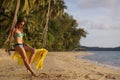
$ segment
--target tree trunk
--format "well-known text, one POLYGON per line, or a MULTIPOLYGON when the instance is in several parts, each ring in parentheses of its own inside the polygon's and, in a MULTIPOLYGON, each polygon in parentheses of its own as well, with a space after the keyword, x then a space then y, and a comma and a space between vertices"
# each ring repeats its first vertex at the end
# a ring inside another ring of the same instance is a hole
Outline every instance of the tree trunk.
MULTIPOLYGON (((10 35, 12 32, 13 28, 14 28, 17 21, 17 17, 19 10, 18 12, 20 5, 20 0, 17 0, 17 2, 15 12, 13 20, 11 27, 11 29, 7 39, 5 43, 9 41, 10 35)), ((10 41, 11 41, 11 40, 10 39, 10 41)))
POLYGON ((51 0, 49 0, 49 3, 47 15, 45 27, 43 33, 43 48, 46 46, 47 36, 48 27, 49 17, 50 12, 51 0))

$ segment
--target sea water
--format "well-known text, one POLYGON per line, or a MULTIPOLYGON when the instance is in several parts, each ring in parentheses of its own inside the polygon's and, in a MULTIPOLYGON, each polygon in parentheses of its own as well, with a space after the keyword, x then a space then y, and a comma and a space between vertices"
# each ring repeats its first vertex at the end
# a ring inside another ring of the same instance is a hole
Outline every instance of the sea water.
MULTIPOLYGON (((93 63, 101 64, 108 67, 118 69, 120 70, 120 51, 90 51, 95 54, 87 55, 86 55, 81 58, 89 60, 95 62, 93 63)), ((78 57, 80 57, 79 55, 78 57)))

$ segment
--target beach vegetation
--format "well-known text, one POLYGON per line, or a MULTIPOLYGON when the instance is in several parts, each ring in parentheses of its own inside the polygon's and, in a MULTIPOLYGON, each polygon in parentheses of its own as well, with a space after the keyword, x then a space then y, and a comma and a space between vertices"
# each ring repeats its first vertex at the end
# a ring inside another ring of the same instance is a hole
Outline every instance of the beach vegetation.
MULTIPOLYGON (((16 23, 12 20, 14 19, 15 21, 15 16, 18 19, 22 18, 24 19, 26 23, 24 29, 24 34, 25 34, 24 38, 27 43, 36 48, 42 48, 43 42, 43 36, 42 38, 44 28, 46 23, 46 17, 48 9, 49 1, 50 0, 20 0, 19 5, 16 5, 18 0, 0 0, 0 48, 5 47, 5 45, 4 43, 8 36, 10 31, 11 31, 11 26, 13 22, 16 23), (15 11, 17 6, 19 7, 19 9, 16 16, 15 15, 15 11)), ((64 2, 63 0, 51 0, 51 3, 49 17, 48 28, 46 42, 45 48, 49 50, 50 51, 68 51, 72 50, 76 47, 79 47, 80 45, 80 41, 81 37, 86 37, 86 31, 82 28, 78 28, 78 24, 76 20, 74 19, 72 15, 69 15, 66 11, 67 7, 64 2)))

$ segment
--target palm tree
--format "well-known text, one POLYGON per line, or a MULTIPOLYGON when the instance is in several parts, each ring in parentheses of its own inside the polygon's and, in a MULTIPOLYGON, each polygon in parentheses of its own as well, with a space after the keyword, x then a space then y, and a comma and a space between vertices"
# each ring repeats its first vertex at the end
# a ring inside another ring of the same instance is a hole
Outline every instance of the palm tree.
POLYGON ((48 12, 47 13, 46 22, 45 27, 43 33, 43 37, 42 35, 43 39, 43 47, 47 46, 46 45, 47 34, 48 28, 48 24, 50 11, 51 4, 51 0, 49 0, 48 12))
POLYGON ((6 41, 7 43, 9 40, 9 38, 11 42, 10 35, 11 33, 12 35, 12 30, 14 27, 17 21, 17 19, 18 15, 17 17, 20 5, 20 0, 17 0, 15 12, 12 24, 11 29, 11 31, 6 41))

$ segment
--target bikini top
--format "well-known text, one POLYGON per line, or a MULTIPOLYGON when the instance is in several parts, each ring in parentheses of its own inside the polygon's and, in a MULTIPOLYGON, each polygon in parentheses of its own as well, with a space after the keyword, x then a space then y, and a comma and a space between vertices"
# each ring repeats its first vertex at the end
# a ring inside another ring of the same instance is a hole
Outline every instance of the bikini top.
POLYGON ((22 33, 18 33, 14 35, 15 38, 19 37, 23 37, 25 35, 22 33))

